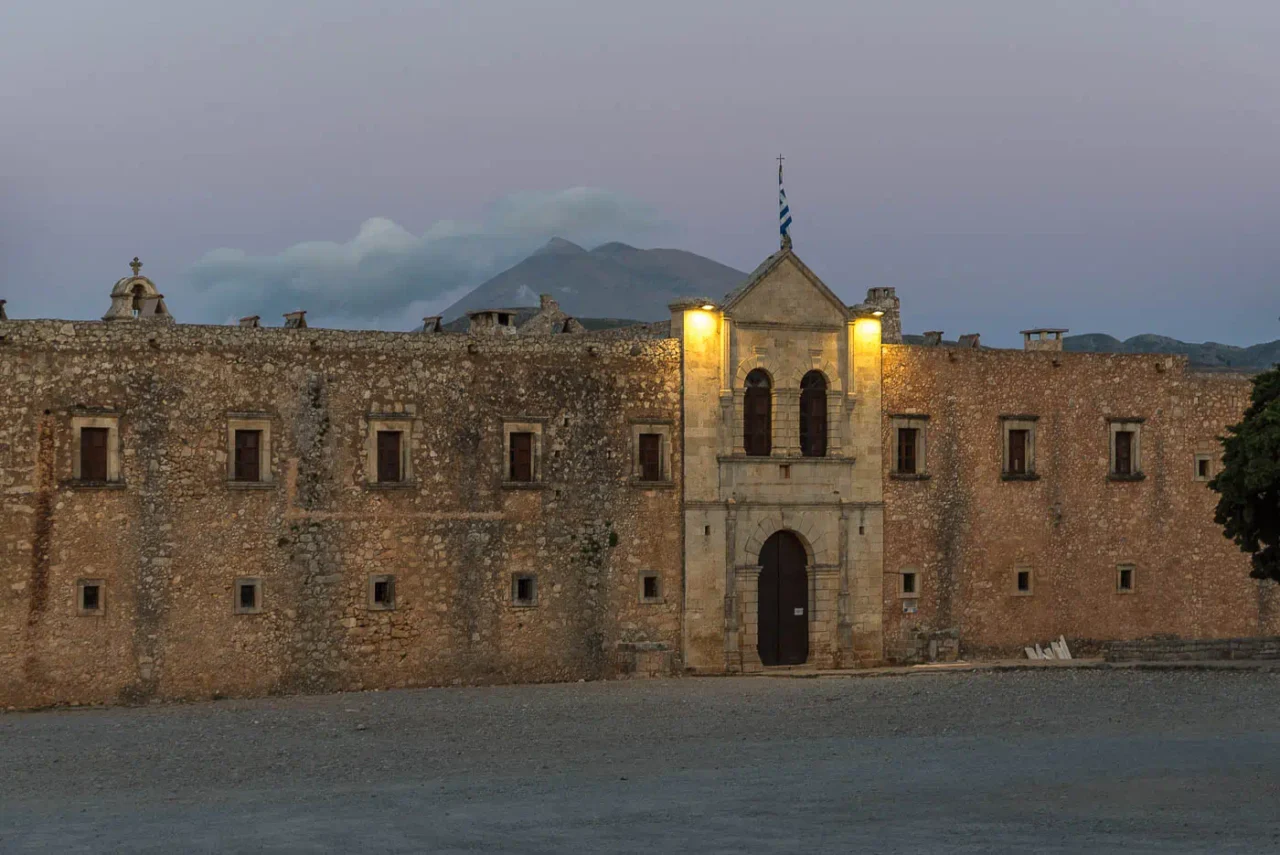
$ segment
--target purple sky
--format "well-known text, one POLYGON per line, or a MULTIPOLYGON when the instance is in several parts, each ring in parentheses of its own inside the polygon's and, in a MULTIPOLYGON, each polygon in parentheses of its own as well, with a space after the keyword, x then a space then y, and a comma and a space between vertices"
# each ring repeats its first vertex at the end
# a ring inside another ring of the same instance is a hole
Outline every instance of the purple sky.
POLYGON ((180 321, 221 321, 256 312, 271 324, 296 303, 327 322, 402 329, 555 233, 587 244, 609 240, 687 248, 748 271, 776 246, 775 154, 785 152, 796 251, 851 303, 873 285, 897 285, 908 331, 982 332, 985 343, 1013 345, 1022 326, 1052 325, 1124 336, 1145 332, 1243 344, 1280 337, 1280 9, 1274 0, 1003 2, 752 2, 368 2, 106 2, 17 0, 0 7, 0 290, 12 316, 100 317, 108 290, 138 253, 180 321))

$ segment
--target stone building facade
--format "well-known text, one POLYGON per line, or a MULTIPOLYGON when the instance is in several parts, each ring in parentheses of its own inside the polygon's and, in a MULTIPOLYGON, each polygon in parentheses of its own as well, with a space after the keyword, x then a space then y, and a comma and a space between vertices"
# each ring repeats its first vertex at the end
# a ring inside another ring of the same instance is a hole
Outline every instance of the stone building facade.
POLYGON ((623 674, 742 672, 777 666, 853 667, 947 655, 1004 655, 1063 634, 1080 646, 1164 634, 1198 639, 1277 633, 1280 602, 1212 523, 1216 438, 1247 404, 1247 378, 1193 373, 1181 357, 1069 354, 1036 330, 1024 352, 900 344, 899 301, 892 288, 871 289, 865 302, 848 307, 787 246, 726 297, 673 304, 670 322, 590 333, 548 299, 537 309, 475 312, 468 332, 453 333, 432 317, 415 333, 355 332, 251 323, 228 327, 175 324, 157 288, 138 271, 116 283, 104 322, 0 319, 0 705, 29 706, 466 683, 603 678, 623 674))

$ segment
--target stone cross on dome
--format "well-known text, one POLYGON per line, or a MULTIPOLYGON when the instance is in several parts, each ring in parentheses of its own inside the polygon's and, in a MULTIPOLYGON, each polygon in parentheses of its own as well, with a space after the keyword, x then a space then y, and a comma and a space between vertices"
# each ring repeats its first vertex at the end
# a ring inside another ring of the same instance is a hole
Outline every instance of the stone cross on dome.
POLYGON ((135 256, 130 264, 134 276, 139 276, 143 264, 140 262, 139 257, 135 256))

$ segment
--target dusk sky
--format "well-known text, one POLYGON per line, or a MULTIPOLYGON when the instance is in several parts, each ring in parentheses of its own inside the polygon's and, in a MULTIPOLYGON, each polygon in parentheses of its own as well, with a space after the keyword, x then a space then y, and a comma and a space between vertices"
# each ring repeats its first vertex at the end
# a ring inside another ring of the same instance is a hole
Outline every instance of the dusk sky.
POLYGON ((0 287, 11 317, 101 317, 110 287, 138 254, 180 322, 224 322, 253 313, 276 325, 283 310, 308 308, 315 323, 405 329, 556 234, 589 246, 608 240, 685 248, 748 271, 776 248, 776 155, 785 153, 795 250, 842 298, 855 303, 869 286, 897 286, 906 331, 982 332, 984 344, 1014 345, 1020 328, 1044 324, 1123 337, 1143 332, 1240 344, 1280 338, 1280 8, 1274 0, 824 2, 724 0, 457 3, 11 0, 0 9, 0 287))

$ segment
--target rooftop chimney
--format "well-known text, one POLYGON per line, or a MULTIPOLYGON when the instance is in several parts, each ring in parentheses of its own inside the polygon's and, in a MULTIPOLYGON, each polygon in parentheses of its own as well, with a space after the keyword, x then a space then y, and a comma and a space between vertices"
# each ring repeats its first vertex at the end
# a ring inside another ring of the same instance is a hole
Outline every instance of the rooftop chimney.
POLYGON ((958 340, 958 347, 962 348, 977 349, 980 347, 980 334, 962 334, 958 340))
POLYGON ((545 310, 550 309, 554 310, 559 308, 557 303, 550 294, 540 294, 540 309, 545 310))
POLYGON ((0 321, 8 320, 7 315, 4 308, 7 301, 3 299, 0 299, 0 321))
POLYGON ((881 318, 881 342, 888 344, 902 344, 900 312, 900 302, 894 287, 877 287, 868 289, 866 303, 884 312, 881 318))
POLYGON ((942 341, 943 331, 926 331, 923 333, 924 343, 923 341, 924 346, 933 347, 941 346, 942 341))
POLYGON ((443 332, 442 316, 428 316, 423 318, 423 327, 422 332, 427 333, 436 333, 443 332))
POLYGON ((1020 331, 1024 337, 1024 351, 1063 351, 1063 335, 1070 330, 1062 328, 1037 328, 1020 331))
POLYGON ((256 315, 241 318, 239 321, 239 326, 243 328, 260 328, 260 316, 256 315))
POLYGON ((291 328, 296 329, 303 328, 307 328, 307 324, 305 318, 306 310, 300 310, 284 314, 285 322, 285 328, 291 328))

